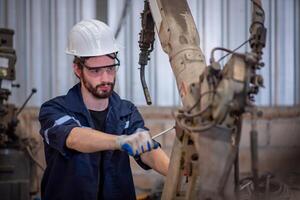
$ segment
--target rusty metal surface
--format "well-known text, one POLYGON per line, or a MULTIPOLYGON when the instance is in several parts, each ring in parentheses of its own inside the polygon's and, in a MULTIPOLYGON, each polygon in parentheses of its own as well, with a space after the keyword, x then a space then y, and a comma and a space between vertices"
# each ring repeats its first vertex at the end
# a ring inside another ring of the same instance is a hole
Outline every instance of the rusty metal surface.
POLYGON ((196 151, 199 157, 198 164, 198 172, 199 174, 198 187, 193 189, 200 191, 198 197, 204 195, 207 193, 214 193, 222 195, 231 169, 232 169, 232 163, 236 156, 237 146, 232 145, 232 134, 230 129, 226 129, 217 127, 215 127, 207 131, 205 131, 200 134, 196 133, 192 135, 194 139, 195 143, 196 151))
POLYGON ((177 129, 175 142, 170 162, 170 167, 164 189, 162 199, 210 199, 214 200, 225 199, 229 196, 234 196, 234 190, 225 195, 225 187, 237 153, 241 131, 237 128, 241 123, 241 115, 246 111, 256 115, 256 109, 253 102, 255 96, 263 85, 263 78, 255 73, 261 68, 262 51, 265 46, 266 38, 266 29, 264 25, 265 14, 260 0, 252 0, 252 22, 250 28, 250 38, 246 42, 250 42, 251 52, 243 54, 239 54, 232 50, 220 47, 214 48, 211 53, 210 64, 206 66, 204 56, 199 46, 199 35, 188 4, 185 0, 176 1, 172 0, 153 0, 150 5, 162 47, 169 57, 170 62, 177 84, 183 107, 174 113, 177 129), (219 61, 215 60, 214 53, 217 49, 233 55, 222 70, 219 61), (186 179, 185 184, 182 179, 186 179))
POLYGON ((199 46, 200 42, 199 35, 189 8, 186 1, 176 1, 176 3, 170 0, 158 0, 156 1, 162 20, 158 28, 156 22, 156 28, 158 32, 160 42, 163 49, 168 55, 173 72, 176 79, 177 87, 183 103, 183 107, 191 107, 197 102, 197 96, 190 93, 190 86, 194 83, 199 83, 199 77, 203 72, 206 65, 205 62, 204 56, 199 46))

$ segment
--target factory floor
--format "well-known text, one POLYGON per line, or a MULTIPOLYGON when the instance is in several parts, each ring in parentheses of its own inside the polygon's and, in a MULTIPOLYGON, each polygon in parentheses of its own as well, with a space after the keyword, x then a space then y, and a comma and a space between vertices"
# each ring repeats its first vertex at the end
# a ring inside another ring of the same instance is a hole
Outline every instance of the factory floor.
MULTIPOLYGON (((264 173, 260 177, 261 179, 259 183, 258 192, 257 191, 258 196, 254 196, 253 185, 252 180, 246 178, 251 176, 248 174, 241 174, 240 191, 238 200, 296 200, 300 200, 300 171, 298 172, 295 171, 293 172, 264 173)), ((159 179, 161 180, 156 181, 154 189, 136 188, 137 196, 137 200, 157 200, 161 199, 161 196, 163 188, 163 179, 159 179)))

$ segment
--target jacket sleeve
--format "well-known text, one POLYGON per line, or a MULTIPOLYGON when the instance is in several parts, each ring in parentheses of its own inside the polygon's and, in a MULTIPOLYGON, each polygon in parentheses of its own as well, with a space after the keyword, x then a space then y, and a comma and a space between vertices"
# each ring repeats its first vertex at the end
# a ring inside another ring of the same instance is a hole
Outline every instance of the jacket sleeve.
MULTIPOLYGON (((140 113, 136 107, 136 106, 133 105, 133 110, 131 118, 131 122, 130 131, 131 134, 135 132, 137 130, 135 129, 141 128, 146 130, 150 130, 144 125, 144 121, 140 113)), ((152 168, 150 167, 142 161, 140 156, 135 156, 137 157, 134 157, 135 160, 143 169, 148 170, 152 168)), ((157 142, 155 140, 152 142, 158 143, 159 148, 162 146, 157 142)))
POLYGON ((63 156, 67 157, 74 151, 66 147, 66 141, 67 137, 73 128, 81 126, 79 121, 73 117, 67 114, 67 113, 62 106, 52 101, 44 103, 41 107, 39 115, 39 119, 41 127, 40 133, 43 138, 45 143, 56 150, 60 152, 63 156))

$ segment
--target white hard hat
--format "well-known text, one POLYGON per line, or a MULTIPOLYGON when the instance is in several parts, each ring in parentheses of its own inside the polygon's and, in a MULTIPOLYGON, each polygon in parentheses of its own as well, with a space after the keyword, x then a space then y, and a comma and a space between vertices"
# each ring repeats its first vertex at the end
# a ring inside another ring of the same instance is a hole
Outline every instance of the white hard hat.
POLYGON ((68 54, 80 57, 100 56, 103 55, 114 53, 119 51, 119 47, 115 40, 114 35, 110 28, 104 23, 100 21, 93 19, 88 20, 84 20, 76 24, 71 30, 69 34, 66 52, 68 54))

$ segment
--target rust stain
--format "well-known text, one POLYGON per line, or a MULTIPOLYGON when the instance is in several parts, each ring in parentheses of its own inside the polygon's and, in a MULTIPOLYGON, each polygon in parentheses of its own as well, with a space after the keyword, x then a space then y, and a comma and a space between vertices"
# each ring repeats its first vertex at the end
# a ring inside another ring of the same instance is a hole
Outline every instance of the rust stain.
POLYGON ((179 89, 179 92, 182 99, 184 96, 186 96, 187 92, 187 87, 185 83, 186 82, 181 82, 179 89))

